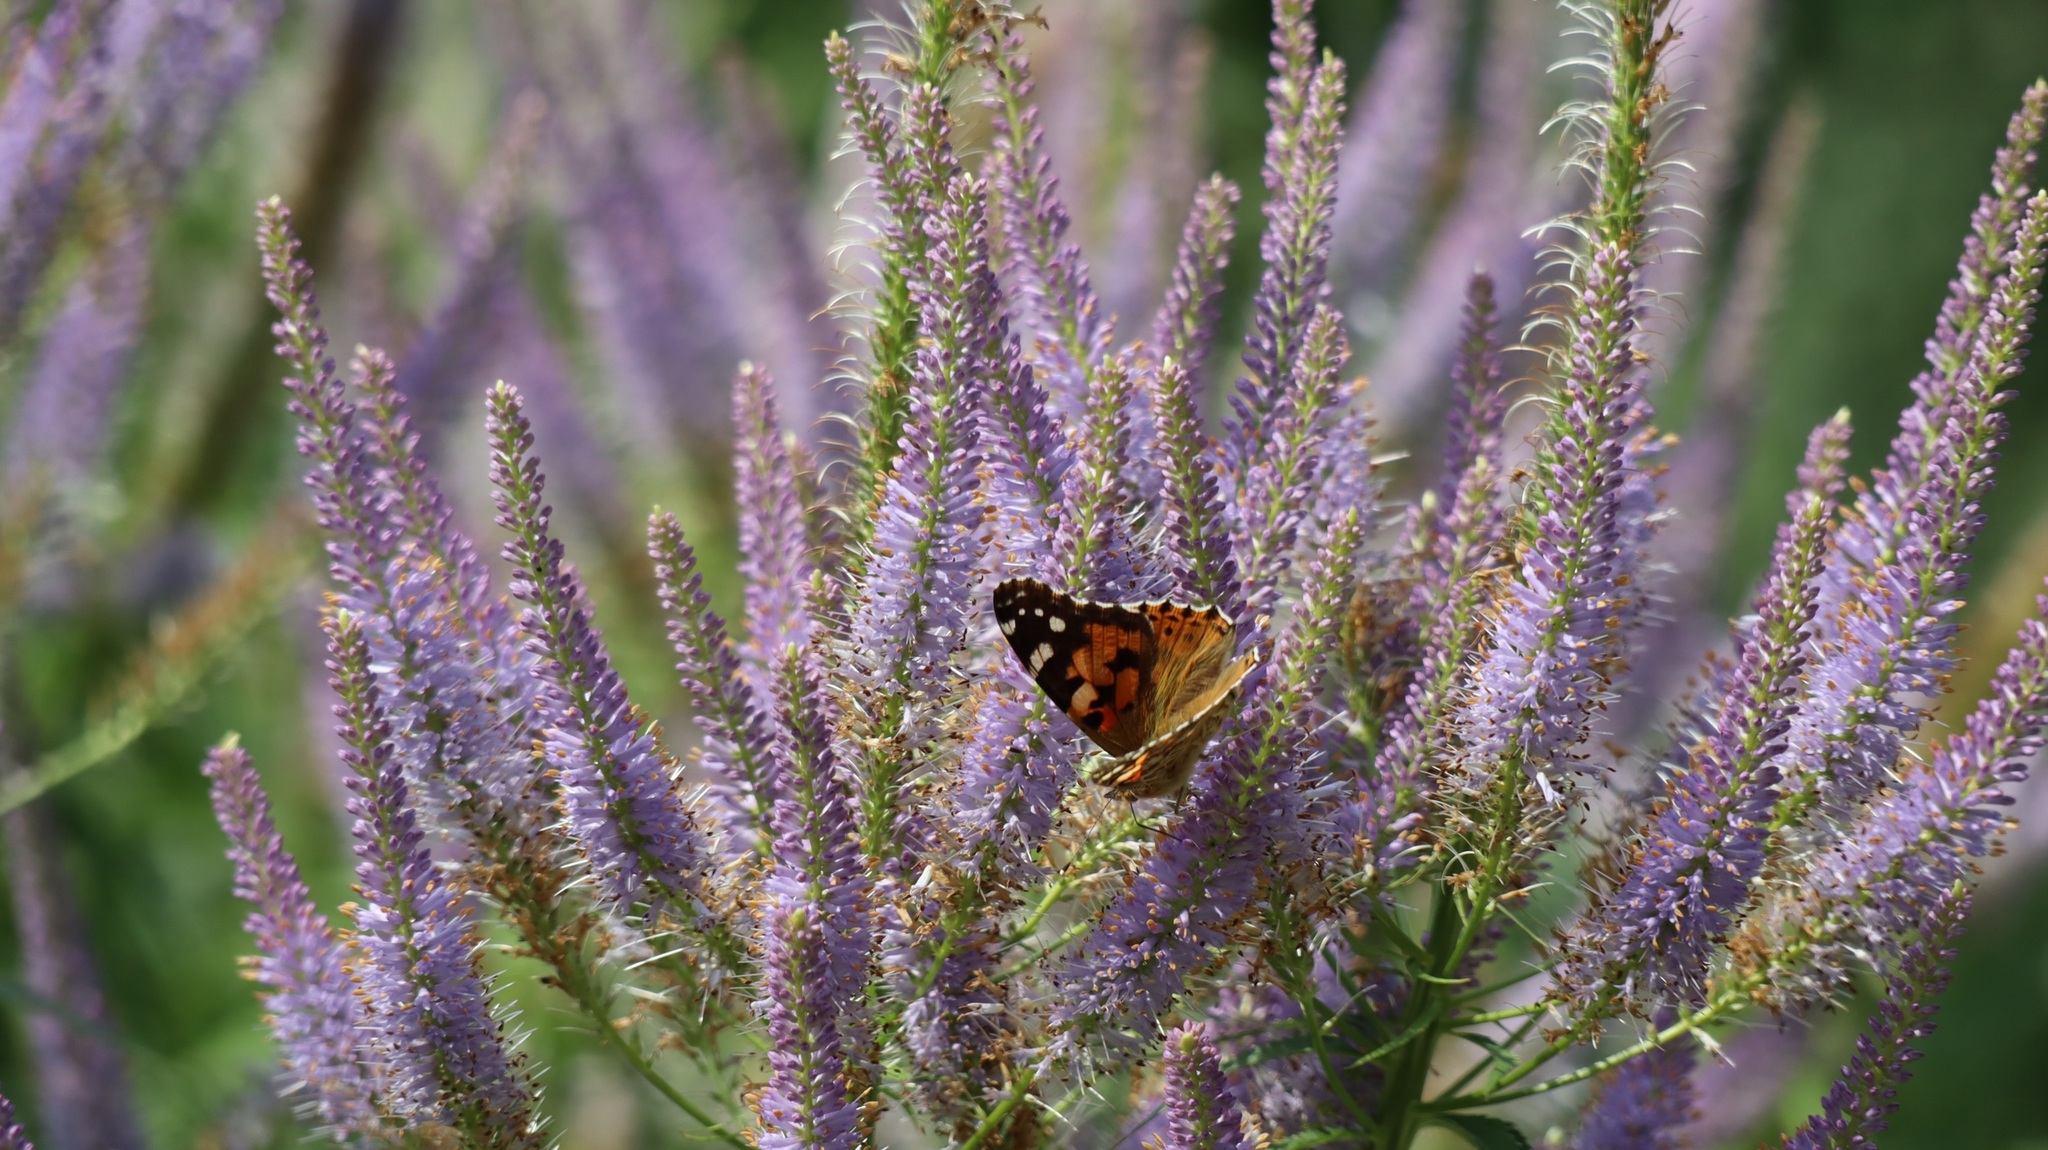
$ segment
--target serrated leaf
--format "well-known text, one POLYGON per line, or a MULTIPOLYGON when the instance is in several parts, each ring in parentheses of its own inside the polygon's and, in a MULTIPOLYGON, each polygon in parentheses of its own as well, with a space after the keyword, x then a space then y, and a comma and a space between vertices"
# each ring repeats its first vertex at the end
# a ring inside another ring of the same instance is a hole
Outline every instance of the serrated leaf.
POLYGON ((1446 1114, 1434 1117, 1433 1123, 1453 1130, 1479 1150, 1531 1150, 1532 1142, 1514 1123, 1493 1116, 1476 1114, 1446 1114))

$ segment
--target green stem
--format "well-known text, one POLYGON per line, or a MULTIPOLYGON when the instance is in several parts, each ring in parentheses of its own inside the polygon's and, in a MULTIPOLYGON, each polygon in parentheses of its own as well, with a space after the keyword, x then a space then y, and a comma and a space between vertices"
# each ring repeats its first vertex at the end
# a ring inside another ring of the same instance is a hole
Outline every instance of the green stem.
POLYGON ((1465 1095, 1449 1095, 1421 1105, 1425 1112, 1440 1113, 1502 1103, 1540 1094, 1588 1080, 1624 1063, 1719 1021, 1747 1001, 1761 979, 1751 978, 1724 988, 1708 1005, 1623 1050, 1577 1069, 1519 1090, 1499 1089, 1523 1078, 1563 1049, 1554 1042, 1537 1058, 1522 1064, 1492 1088, 1465 1095))
MULTIPOLYGON (((1456 1095, 1467 1087, 1473 1080, 1490 1067, 1496 1066, 1498 1059, 1493 1050, 1488 1050, 1488 1056, 1478 1061, 1444 1090, 1443 1097, 1456 1095)), ((1527 1036, 1538 1020, 1536 1016, 1531 1016, 1509 1036, 1497 1045, 1501 1051, 1510 1050, 1527 1036)))
POLYGON ((1012 1112, 1024 1102, 1035 1079, 1035 1071, 1027 1069, 1013 1082, 1011 1090, 1004 1098, 982 1121, 967 1139, 960 1144, 957 1150, 977 1150, 1003 1127, 1012 1112))
POLYGON ((1459 1027, 1520 1018, 1542 1013, 1550 1007, 1549 1001, 1540 1001, 1522 1006, 1462 1016, 1454 1019, 1453 1025, 1459 1027))

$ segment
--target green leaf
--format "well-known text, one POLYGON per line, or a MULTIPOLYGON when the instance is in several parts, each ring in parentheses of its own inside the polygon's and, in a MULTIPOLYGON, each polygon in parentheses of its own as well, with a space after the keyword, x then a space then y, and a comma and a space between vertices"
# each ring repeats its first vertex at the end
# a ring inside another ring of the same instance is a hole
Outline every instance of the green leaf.
POLYGON ((1337 1141, 1354 1140, 1358 1137, 1357 1132, 1349 1129, 1330 1127, 1316 1127, 1303 1130, 1273 1143, 1270 1150, 1303 1150, 1337 1141))
POLYGON ((1532 1145, 1528 1137, 1513 1123, 1493 1116, 1476 1114, 1446 1114, 1432 1118, 1432 1123, 1455 1131, 1479 1150, 1531 1150, 1532 1145))

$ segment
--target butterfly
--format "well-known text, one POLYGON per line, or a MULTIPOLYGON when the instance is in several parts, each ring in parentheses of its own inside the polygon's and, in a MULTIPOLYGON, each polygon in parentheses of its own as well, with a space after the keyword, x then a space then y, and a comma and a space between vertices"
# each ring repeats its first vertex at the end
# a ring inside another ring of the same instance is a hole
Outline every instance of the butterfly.
POLYGON ((1256 650, 1232 661, 1234 625, 1216 609, 1165 602, 1114 604, 1077 600, 1035 580, 1019 579, 999 583, 993 594, 993 613, 1013 652, 1044 693, 1110 758, 1090 769, 1089 778, 1129 801, 1171 795, 1185 787, 1201 754, 1233 710, 1242 681, 1258 660, 1256 650))

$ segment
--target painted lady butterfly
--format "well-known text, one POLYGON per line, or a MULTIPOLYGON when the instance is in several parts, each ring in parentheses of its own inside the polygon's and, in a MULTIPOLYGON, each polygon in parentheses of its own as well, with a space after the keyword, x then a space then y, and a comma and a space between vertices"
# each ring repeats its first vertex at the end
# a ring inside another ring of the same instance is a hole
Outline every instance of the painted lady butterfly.
POLYGON ((1048 697, 1110 758, 1089 771, 1090 779, 1131 801, 1173 794, 1184 788, 1203 750, 1229 717, 1243 679, 1256 663, 1256 650, 1232 662, 1234 626, 1215 609, 1164 602, 1110 604, 1077 600, 1034 580, 1007 580, 993 594, 994 615, 1016 656, 1048 697))

